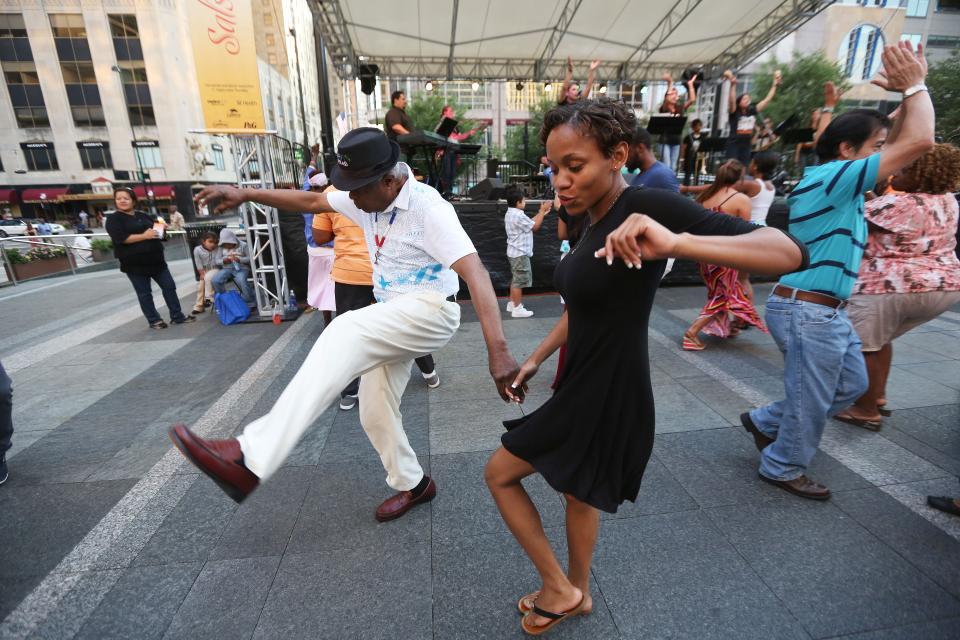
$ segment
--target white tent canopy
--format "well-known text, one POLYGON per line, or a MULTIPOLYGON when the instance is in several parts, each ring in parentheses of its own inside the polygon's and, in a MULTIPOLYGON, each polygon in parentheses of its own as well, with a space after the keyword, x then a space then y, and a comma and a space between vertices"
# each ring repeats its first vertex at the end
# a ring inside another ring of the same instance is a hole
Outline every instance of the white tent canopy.
POLYGON ((567 55, 575 60, 575 75, 582 79, 592 58, 603 61, 596 78, 611 81, 637 81, 656 78, 668 71, 676 75, 686 67, 703 66, 710 74, 743 65, 832 3, 828 0, 541 0, 320 0, 318 23, 337 73, 345 79, 355 76, 358 63, 376 64, 380 76, 458 80, 560 80, 564 74, 567 55))

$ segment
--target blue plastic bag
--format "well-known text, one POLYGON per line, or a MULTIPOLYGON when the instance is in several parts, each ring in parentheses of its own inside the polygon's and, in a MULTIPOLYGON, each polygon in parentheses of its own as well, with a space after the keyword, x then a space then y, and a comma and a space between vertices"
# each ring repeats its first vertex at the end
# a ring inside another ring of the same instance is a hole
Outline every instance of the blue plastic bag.
POLYGON ((230 325, 240 323, 246 321, 250 315, 250 309, 239 293, 232 290, 222 293, 216 293, 214 301, 214 307, 219 317, 220 321, 223 325, 230 325))

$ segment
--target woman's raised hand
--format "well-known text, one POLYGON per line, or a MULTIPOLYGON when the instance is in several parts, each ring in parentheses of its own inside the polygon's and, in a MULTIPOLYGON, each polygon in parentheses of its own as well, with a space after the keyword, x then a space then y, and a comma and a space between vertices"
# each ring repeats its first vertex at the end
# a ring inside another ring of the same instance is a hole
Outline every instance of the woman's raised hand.
POLYGON ((680 237, 644 214, 633 213, 619 227, 607 236, 605 246, 595 253, 595 257, 606 259, 608 265, 612 265, 615 258, 623 260, 629 268, 640 268, 643 260, 659 260, 674 256, 680 237))

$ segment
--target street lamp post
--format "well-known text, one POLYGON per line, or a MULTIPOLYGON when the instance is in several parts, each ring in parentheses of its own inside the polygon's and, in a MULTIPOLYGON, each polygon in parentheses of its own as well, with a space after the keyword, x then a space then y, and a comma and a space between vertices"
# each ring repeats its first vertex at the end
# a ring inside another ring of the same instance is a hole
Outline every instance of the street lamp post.
POLYGON ((299 95, 301 121, 303 129, 303 145, 306 153, 310 147, 305 112, 304 97, 302 83, 302 77, 300 74, 300 64, 297 38, 295 29, 291 27, 288 31, 293 38, 294 44, 298 91, 299 95))
MULTIPOLYGON (((131 119, 128 106, 128 120, 130 127, 132 138, 131 142, 140 183, 146 196, 148 191, 146 179, 146 172, 143 167, 143 163, 136 145, 136 135, 132 118, 131 119)), ((112 65, 110 69, 116 73, 121 87, 121 94, 124 96, 125 104, 126 100, 124 85, 122 78, 122 72, 118 65, 112 65)), ((152 214, 153 212, 152 198, 149 201, 152 214)))

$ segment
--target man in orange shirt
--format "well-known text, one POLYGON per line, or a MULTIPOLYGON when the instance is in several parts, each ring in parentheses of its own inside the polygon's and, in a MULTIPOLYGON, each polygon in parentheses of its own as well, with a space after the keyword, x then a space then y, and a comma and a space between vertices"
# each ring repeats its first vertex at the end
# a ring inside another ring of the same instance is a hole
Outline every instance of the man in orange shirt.
MULTIPOLYGON (((334 240, 334 261, 331 273, 335 286, 335 303, 337 315, 365 307, 376 302, 373 291, 373 273, 371 261, 362 229, 346 216, 336 212, 314 214, 312 226, 313 237, 319 246, 334 240)), ((437 388, 440 383, 433 356, 429 354, 415 359, 415 361, 429 388, 437 388)), ((352 381, 341 393, 340 410, 350 410, 356 405, 359 387, 359 378, 352 381)))

